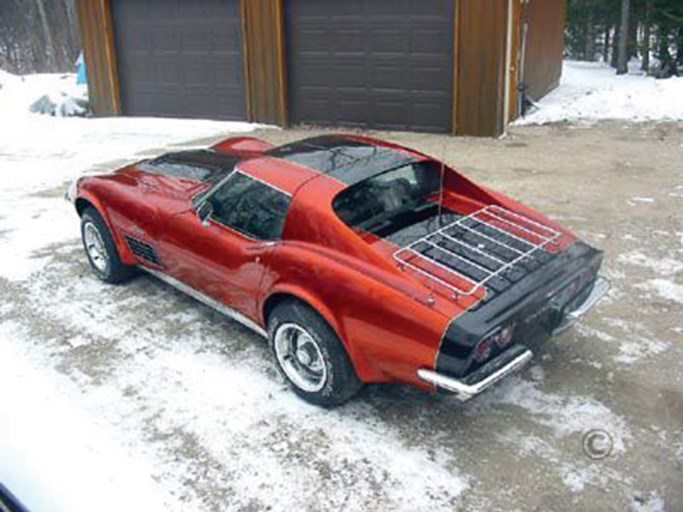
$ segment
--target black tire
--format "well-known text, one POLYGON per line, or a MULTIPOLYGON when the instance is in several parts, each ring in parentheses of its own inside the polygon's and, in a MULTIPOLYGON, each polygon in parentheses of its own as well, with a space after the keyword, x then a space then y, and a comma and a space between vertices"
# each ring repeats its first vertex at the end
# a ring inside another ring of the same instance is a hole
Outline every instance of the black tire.
POLYGON ((111 234, 105 222, 97 210, 91 207, 84 209, 81 218, 81 236, 85 252, 92 271, 100 280, 112 284, 117 284, 122 283, 132 278, 136 273, 136 267, 122 264, 118 251, 111 234), (86 242, 86 231, 94 228, 100 236, 106 258, 105 264, 95 262, 86 242))
POLYGON ((287 300, 278 304, 269 315, 268 322, 268 330, 270 345, 278 368, 296 394, 309 403, 326 408, 332 408, 340 405, 347 401, 357 393, 363 385, 357 375, 349 357, 342 343, 334 331, 318 313, 307 305, 297 300, 287 300), (313 391, 302 389, 287 373, 278 356, 275 339, 277 331, 293 324, 303 328, 319 348, 326 369, 324 373, 325 377, 321 389, 313 391))

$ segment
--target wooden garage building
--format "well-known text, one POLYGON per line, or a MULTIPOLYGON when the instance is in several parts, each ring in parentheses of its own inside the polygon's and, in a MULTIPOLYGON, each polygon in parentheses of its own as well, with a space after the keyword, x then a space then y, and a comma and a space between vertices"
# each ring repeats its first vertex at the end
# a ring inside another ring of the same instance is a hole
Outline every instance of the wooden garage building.
POLYGON ((77 0, 93 112, 99 116, 120 115, 183 117, 254 121, 281 125, 304 124, 350 128, 393 129, 481 136, 501 135, 506 123, 518 117, 521 88, 535 101, 554 88, 560 80, 567 0, 77 0))

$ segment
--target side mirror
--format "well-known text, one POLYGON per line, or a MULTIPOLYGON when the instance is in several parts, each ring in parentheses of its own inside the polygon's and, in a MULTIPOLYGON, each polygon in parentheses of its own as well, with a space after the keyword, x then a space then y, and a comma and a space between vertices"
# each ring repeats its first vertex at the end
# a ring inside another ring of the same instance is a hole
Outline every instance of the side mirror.
POLYGON ((197 215, 201 222, 203 226, 209 226, 208 220, 213 212, 213 206, 210 200, 208 200, 201 203, 197 209, 197 215))

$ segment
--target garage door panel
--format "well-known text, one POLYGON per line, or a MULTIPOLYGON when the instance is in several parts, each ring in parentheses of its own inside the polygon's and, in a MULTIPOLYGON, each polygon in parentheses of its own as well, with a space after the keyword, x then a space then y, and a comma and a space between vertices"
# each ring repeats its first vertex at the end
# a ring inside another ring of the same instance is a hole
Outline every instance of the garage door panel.
POLYGON ((364 102, 360 102, 353 98, 346 97, 348 98, 341 97, 336 103, 336 118, 340 123, 350 124, 357 123, 362 125, 370 121, 371 113, 367 110, 364 102))
POLYGON ((453 89, 453 0, 347 0, 340 2, 313 0, 289 0, 286 13, 289 75, 290 111, 294 123, 337 124, 344 126, 385 127, 443 132, 450 132, 453 89))
POLYGON ((454 44, 449 39, 447 32, 444 30, 440 30, 422 29, 424 30, 415 29, 412 34, 411 46, 413 54, 419 54, 426 57, 430 55, 434 56, 438 58, 442 51, 443 45, 454 44))
POLYGON ((431 131, 432 121, 434 119, 441 119, 443 123, 450 121, 451 113, 443 111, 439 104, 432 104, 414 103, 412 107, 416 126, 420 127, 423 131, 431 131))
POLYGON ((442 84, 447 83, 451 84, 452 78, 450 70, 446 70, 440 67, 439 68, 431 67, 421 62, 414 70, 412 76, 414 80, 411 84, 415 90, 437 92, 444 97, 450 97, 452 92, 443 90, 442 84))
POLYGON ((239 0, 200 0, 189 2, 182 0, 111 0, 111 6, 114 25, 119 77, 123 113, 129 115, 149 115, 183 117, 207 117, 219 119, 244 119, 246 115, 246 98, 239 0))
POLYGON ((365 70, 364 66, 357 64, 357 59, 350 59, 346 62, 342 61, 336 65, 332 65, 328 62, 322 62, 318 59, 311 59, 309 64, 302 75, 299 83, 301 88, 316 87, 323 89, 329 94, 329 82, 333 80, 336 89, 347 87, 353 87, 364 88, 366 79, 364 76, 365 70))

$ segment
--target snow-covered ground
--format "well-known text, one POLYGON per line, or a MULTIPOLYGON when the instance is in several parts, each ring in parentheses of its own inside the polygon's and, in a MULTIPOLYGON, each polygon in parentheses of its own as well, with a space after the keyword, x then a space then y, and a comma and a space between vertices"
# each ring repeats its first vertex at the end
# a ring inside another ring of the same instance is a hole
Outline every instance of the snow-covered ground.
MULTIPOLYGON (((683 434, 673 427, 680 384, 673 375, 663 385, 637 379, 639 366, 680 357, 673 342, 676 326, 668 338, 624 315, 601 321, 601 306, 583 327, 567 334, 524 375, 510 379, 489 395, 463 407, 448 397, 431 397, 403 387, 371 387, 348 406, 328 412, 298 401, 275 372, 267 349, 260 339, 146 276, 120 287, 103 285, 89 273, 78 238, 78 219, 62 196, 70 181, 83 173, 102 172, 132 160, 173 148, 195 147, 198 139, 215 140, 258 128, 250 124, 187 120, 120 118, 107 119, 57 118, 27 114, 27 106, 44 91, 62 87, 63 78, 47 75, 20 78, 0 75, 0 291, 0 479, 35 512, 134 510, 435 510, 580 509, 593 502, 638 510, 666 510, 664 494, 672 495, 675 465, 683 463, 683 434), (581 450, 582 435, 593 429, 604 429, 611 434, 615 452, 605 461, 592 461, 581 450), (672 413, 654 420, 638 397, 646 386, 657 386, 672 413), (634 472, 643 459, 649 470, 634 472)), ((679 252, 653 258, 646 243, 625 253, 611 273, 638 268, 653 272, 652 285, 641 292, 670 297, 666 312, 679 306, 680 289, 665 289, 660 282, 681 271, 679 252)), ((641 194, 663 201, 654 186, 641 194)), ((635 201, 633 208, 655 208, 650 201, 635 201)), ((478 158, 497 154, 485 145, 478 158)), ((509 181, 509 186, 522 182, 523 172, 509 181)), ((522 147, 504 150, 506 160, 522 147)), ((583 233, 598 238, 589 225, 583 233)), ((571 211, 572 219, 585 212, 571 211)))
MULTIPOLYGON (((49 251, 41 256, 40 251, 78 236, 78 220, 55 189, 61 190, 72 180, 102 163, 117 161, 118 165, 140 158, 140 152, 206 137, 218 137, 251 131, 259 126, 247 123, 192 120, 124 118, 62 118, 28 113, 30 105, 45 94, 55 97, 82 94, 72 75, 32 75, 24 77, 14 76, 0 70, 0 263, 0 278, 22 283, 45 266, 52 256, 49 251)), ((21 333, 5 321, 0 326, 0 479, 34 511, 167 510, 167 495, 160 494, 145 463, 111 439, 95 417, 82 408, 76 390, 42 363, 30 360, 21 333)), ((13 303, 1 303, 0 313, 11 311, 13 303)))
POLYGON ((575 61, 565 61, 559 87, 540 100, 537 110, 532 111, 524 118, 518 120, 515 124, 541 124, 565 121, 571 122, 584 121, 595 121, 603 119, 621 119, 633 121, 671 120, 683 121, 683 76, 660 80, 637 73, 637 66, 632 66, 630 74, 617 76, 614 69, 603 63, 594 63, 575 61))

